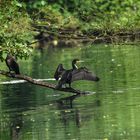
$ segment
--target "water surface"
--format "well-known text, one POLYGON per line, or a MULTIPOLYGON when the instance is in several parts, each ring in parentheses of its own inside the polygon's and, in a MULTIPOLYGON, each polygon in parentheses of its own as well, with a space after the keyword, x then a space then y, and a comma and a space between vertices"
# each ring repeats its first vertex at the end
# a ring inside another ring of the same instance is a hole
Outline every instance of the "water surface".
MULTIPOLYGON (((44 79, 51 83, 56 83, 53 79, 53 74, 58 64, 63 63, 65 68, 71 68, 71 60, 74 58, 78 58, 85 61, 78 66, 85 66, 98 75, 101 79, 98 83, 86 81, 78 81, 72 84, 73 88, 91 92, 91 94, 83 96, 76 96, 70 93, 60 92, 30 84, 23 81, 14 81, 17 79, 12 79, 0 76, 0 130, 0 140, 122 140, 120 139, 136 140, 140 138, 140 102, 140 46, 99 45, 81 45, 81 47, 75 48, 63 48, 59 49, 55 48, 49 48, 43 51, 34 51, 33 56, 31 56, 29 60, 21 60, 19 61, 21 72, 36 79, 44 79), (2 83, 7 82, 9 83, 2 83)), ((7 69, 4 63, 2 63, 2 68, 7 69)))

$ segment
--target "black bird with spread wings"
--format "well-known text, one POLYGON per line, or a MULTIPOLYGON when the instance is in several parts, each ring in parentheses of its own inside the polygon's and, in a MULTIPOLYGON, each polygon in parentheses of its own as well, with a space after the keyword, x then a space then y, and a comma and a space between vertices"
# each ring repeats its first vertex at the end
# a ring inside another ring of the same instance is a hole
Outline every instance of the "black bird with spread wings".
POLYGON ((10 54, 7 54, 7 56, 5 60, 6 64, 8 67, 10 72, 13 71, 17 74, 20 74, 18 62, 17 64, 15 57, 10 54))
POLYGON ((76 64, 78 61, 78 59, 74 59, 72 62, 72 69, 68 70, 64 69, 62 64, 59 64, 54 75, 54 77, 56 80, 60 80, 58 81, 58 85, 55 87, 59 89, 60 87, 61 89, 63 85, 68 84, 69 84, 70 89, 71 88, 71 84, 73 81, 82 80, 95 81, 99 81, 99 77, 98 77, 93 73, 91 72, 85 67, 78 68, 76 64))

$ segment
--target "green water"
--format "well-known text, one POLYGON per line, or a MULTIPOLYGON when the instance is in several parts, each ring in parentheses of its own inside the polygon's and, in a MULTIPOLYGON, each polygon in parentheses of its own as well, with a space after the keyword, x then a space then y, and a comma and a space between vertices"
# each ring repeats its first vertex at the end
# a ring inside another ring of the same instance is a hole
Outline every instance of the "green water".
MULTIPOLYGON (((42 52, 38 51, 34 52, 32 57, 28 60, 21 60, 19 61, 21 72, 35 78, 42 79, 53 78, 53 74, 57 66, 60 62, 63 63, 65 68, 71 68, 71 60, 74 58, 78 58, 85 61, 78 66, 85 66, 96 73, 101 79, 98 83, 86 81, 78 81, 72 84, 74 88, 91 92, 91 94, 77 97, 72 95, 71 93, 60 92, 27 83, 8 84, 0 85, 0 140, 139 140, 140 138, 140 46, 132 46, 94 45, 86 46, 84 45, 83 47, 62 49, 52 48, 47 49, 42 52)), ((0 75, 0 82, 15 80, 0 75)), ((1 62, 1 68, 6 70, 5 64, 1 62)), ((57 83, 50 79, 49 83, 57 83)))

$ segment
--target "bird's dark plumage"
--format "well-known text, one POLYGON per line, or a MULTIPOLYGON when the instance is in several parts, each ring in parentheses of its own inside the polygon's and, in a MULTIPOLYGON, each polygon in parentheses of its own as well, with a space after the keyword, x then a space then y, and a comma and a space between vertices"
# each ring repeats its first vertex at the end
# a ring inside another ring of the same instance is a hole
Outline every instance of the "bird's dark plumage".
POLYGON ((72 62, 72 69, 68 70, 66 70, 64 69, 62 64, 59 64, 57 68, 54 76, 57 81, 60 77, 61 78, 58 83, 57 87, 55 88, 63 88, 61 87, 65 84, 69 84, 69 87, 71 87, 71 83, 74 81, 81 80, 98 81, 99 81, 99 79, 96 75, 89 71, 86 67, 82 67, 78 69, 78 68, 75 63, 74 64, 75 58, 72 62))
POLYGON ((20 74, 18 62, 17 64, 16 60, 12 55, 8 54, 7 55, 6 60, 5 59, 6 63, 6 64, 8 67, 10 72, 13 71, 17 74, 20 74))
POLYGON ((66 70, 64 69, 62 64, 59 64, 55 72, 54 77, 56 80, 60 80, 59 79, 63 74, 66 70))
POLYGON ((79 80, 84 80, 95 81, 99 81, 99 79, 94 73, 90 72, 87 68, 83 67, 80 68, 76 70, 73 70, 72 73, 72 77, 71 82, 79 80))

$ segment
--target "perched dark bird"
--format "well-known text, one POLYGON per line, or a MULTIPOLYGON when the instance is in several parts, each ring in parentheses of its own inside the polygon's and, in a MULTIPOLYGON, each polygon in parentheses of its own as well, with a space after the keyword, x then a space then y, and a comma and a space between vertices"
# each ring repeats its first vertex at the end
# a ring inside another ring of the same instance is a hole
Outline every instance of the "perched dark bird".
POLYGON ((6 63, 7 67, 8 66, 10 72, 13 71, 17 74, 20 74, 18 62, 17 64, 15 57, 10 54, 7 54, 6 61, 5 59, 6 63))
POLYGON ((56 80, 59 80, 59 78, 61 78, 62 76, 65 73, 65 74, 68 73, 70 71, 74 70, 74 69, 78 69, 77 65, 76 65, 79 60, 79 59, 75 59, 72 61, 72 69, 69 70, 67 70, 63 68, 63 65, 61 64, 59 64, 55 72, 54 77, 56 80), (65 72, 67 72, 65 73, 65 72))
POLYGON ((73 81, 82 80, 95 81, 99 81, 99 77, 98 77, 94 74, 91 72, 85 67, 78 68, 76 64, 76 63, 78 60, 77 61, 73 60, 72 63, 72 69, 68 70, 66 70, 64 69, 62 64, 59 64, 57 68, 54 76, 56 80, 60 79, 57 86, 55 87, 59 89, 60 87, 61 89, 63 85, 68 84, 69 84, 70 89, 71 88, 71 84, 73 81))

